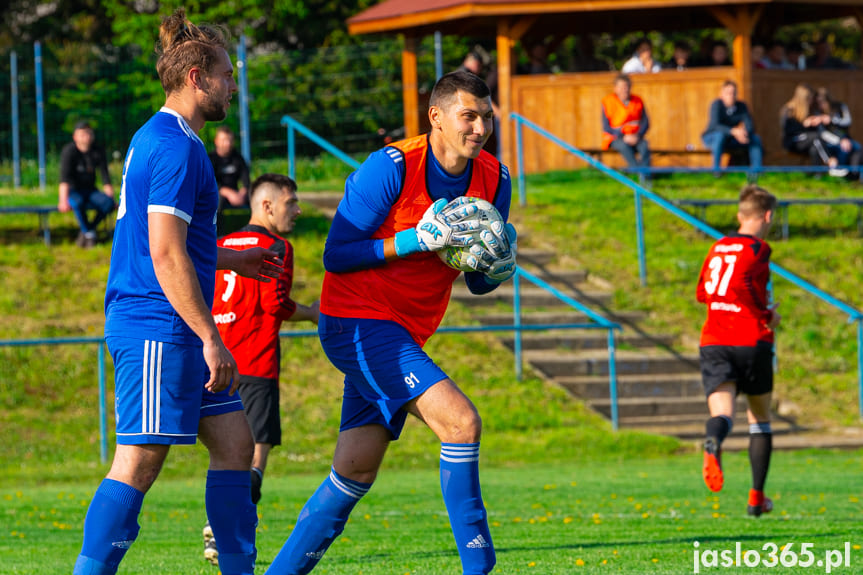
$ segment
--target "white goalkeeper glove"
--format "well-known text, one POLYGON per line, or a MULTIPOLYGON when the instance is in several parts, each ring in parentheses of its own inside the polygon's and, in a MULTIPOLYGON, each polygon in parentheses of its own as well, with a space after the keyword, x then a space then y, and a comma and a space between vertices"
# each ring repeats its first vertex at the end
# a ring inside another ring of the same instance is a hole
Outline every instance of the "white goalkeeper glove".
POLYGON ((490 283, 501 283, 512 277, 516 271, 517 235, 515 227, 508 222, 502 227, 499 222, 494 222, 487 230, 483 230, 480 234, 483 246, 494 258, 484 272, 490 283))
POLYGON ((444 199, 437 200, 428 208, 415 228, 410 228, 395 234, 394 245, 396 253, 400 258, 417 252, 438 251, 449 246, 462 247, 469 246, 476 242, 480 225, 476 215, 479 209, 470 203, 462 201, 462 198, 457 198, 449 203, 444 199))

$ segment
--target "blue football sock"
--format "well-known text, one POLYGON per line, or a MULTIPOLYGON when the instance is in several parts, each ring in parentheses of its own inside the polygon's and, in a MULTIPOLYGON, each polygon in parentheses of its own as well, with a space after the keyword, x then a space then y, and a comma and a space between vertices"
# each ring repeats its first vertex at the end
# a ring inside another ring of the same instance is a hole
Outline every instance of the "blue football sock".
POLYGON ((371 488, 372 484, 354 481, 341 476, 333 469, 328 477, 306 503, 289 538, 280 551, 267 571, 267 575, 304 575, 310 572, 320 560, 332 542, 343 530, 350 513, 356 504, 371 488))
POLYGON ((483 575, 489 573, 494 567, 496 560, 487 520, 487 515, 482 500, 479 479, 479 443, 458 444, 441 443, 440 466, 441 489, 462 564, 464 575, 483 575))
POLYGON ((223 575, 253 575, 256 558, 255 533, 257 522, 256 506, 252 504, 250 494, 250 475, 248 470, 241 471, 231 470, 210 470, 207 475, 206 494, 205 498, 208 519, 219 549, 218 557, 220 570, 223 575))
POLYGON ((84 527, 84 539, 81 552, 77 560, 73 571, 73 575, 114 575, 118 567, 126 552, 137 537, 140 528, 137 522, 144 496, 143 492, 121 482, 105 478, 96 491, 87 512, 84 527))

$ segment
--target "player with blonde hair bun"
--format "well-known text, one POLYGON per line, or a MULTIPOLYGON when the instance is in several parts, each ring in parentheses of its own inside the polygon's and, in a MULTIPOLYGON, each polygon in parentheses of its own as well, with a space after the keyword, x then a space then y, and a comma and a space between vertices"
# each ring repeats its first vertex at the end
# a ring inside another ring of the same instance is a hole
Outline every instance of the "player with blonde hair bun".
POLYGON ((162 22, 157 70, 166 94, 166 104, 133 136, 126 157, 106 295, 105 337, 115 365, 116 427, 117 444, 112 466, 91 501, 84 524, 84 542, 73 571, 75 575, 113 575, 140 531, 137 521, 145 495, 158 476, 171 445, 194 444, 199 436, 210 454, 206 488, 207 515, 220 544, 220 570, 225 575, 253 575, 256 556, 255 535, 257 516, 250 495, 250 470, 253 442, 240 397, 234 394, 239 382, 238 366, 221 339, 211 313, 216 269, 230 269, 241 275, 266 281, 279 276, 281 262, 274 252, 258 248, 236 251, 217 247, 215 219, 219 193, 207 151, 197 134, 206 122, 224 120, 235 85, 225 35, 216 27, 193 25, 180 8, 162 22))

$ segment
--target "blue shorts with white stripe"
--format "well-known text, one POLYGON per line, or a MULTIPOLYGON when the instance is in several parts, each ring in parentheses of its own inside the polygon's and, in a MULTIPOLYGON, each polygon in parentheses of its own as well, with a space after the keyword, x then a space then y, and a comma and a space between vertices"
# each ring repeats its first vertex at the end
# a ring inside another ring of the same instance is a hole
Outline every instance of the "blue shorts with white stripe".
POLYGON ((217 393, 208 392, 203 386, 209 378, 201 347, 113 336, 105 338, 115 366, 115 406, 117 443, 125 445, 160 444, 192 444, 196 442, 199 421, 202 417, 243 410, 239 394, 229 396, 227 390, 217 393))
POLYGON ((406 415, 403 405, 420 396, 434 384, 447 378, 446 373, 428 356, 405 328, 396 322, 376 319, 342 318, 320 314, 318 329, 322 347, 332 364, 345 374, 340 431, 372 424, 382 425, 389 430, 394 440, 398 438, 405 423, 406 415))

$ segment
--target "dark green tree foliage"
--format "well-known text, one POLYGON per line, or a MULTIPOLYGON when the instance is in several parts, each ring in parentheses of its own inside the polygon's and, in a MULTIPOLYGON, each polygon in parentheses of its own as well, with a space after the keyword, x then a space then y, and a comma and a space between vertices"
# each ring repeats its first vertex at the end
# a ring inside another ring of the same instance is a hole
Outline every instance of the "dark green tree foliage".
POLYGON ((15 45, 27 44, 39 40, 45 42, 63 42, 68 41, 100 44, 112 40, 111 21, 107 13, 105 3, 101 0, 59 0, 52 2, 41 0, 6 0, 0 13, 0 50, 4 51, 15 45))

